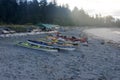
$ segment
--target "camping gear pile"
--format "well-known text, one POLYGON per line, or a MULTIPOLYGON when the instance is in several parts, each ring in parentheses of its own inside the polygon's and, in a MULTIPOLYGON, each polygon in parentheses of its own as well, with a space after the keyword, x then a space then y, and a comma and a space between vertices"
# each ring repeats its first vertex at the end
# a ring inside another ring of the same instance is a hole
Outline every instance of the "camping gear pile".
POLYGON ((40 38, 36 40, 28 40, 25 42, 20 42, 16 44, 23 47, 25 47, 30 48, 38 50, 46 51, 51 52, 57 52, 61 50, 73 51, 77 48, 76 47, 80 45, 80 43, 87 43, 87 38, 85 37, 81 38, 77 38, 73 36, 71 37, 64 36, 59 34, 61 33, 57 33, 57 34, 54 35, 56 36, 50 35, 49 35, 45 38, 40 38))

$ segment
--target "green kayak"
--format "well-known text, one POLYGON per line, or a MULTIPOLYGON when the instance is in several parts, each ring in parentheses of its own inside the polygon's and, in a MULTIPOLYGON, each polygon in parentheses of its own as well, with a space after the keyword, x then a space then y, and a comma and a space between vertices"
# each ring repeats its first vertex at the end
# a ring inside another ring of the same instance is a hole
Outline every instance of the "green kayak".
POLYGON ((58 52, 58 50, 57 49, 44 46, 34 45, 27 42, 20 42, 16 44, 19 46, 25 47, 38 50, 50 52, 58 52))

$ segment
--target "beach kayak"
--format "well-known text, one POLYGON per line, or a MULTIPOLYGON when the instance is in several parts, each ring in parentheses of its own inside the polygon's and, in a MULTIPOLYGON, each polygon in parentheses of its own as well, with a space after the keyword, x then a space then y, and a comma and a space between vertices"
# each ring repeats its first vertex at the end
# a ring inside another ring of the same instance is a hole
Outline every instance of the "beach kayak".
POLYGON ((50 44, 46 42, 33 40, 28 40, 27 42, 31 44, 38 45, 38 46, 42 46, 46 47, 53 48, 60 50, 67 50, 71 51, 75 50, 75 47, 71 46, 67 46, 55 44, 50 44))
POLYGON ((19 46, 25 47, 38 50, 50 52, 58 52, 58 50, 54 48, 49 48, 51 47, 37 45, 31 44, 27 42, 20 42, 16 44, 19 46))

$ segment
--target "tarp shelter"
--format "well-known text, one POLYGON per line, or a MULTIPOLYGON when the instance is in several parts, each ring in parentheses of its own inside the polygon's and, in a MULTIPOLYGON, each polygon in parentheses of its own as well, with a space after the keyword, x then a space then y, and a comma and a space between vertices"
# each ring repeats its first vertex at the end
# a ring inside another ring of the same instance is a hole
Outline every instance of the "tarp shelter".
POLYGON ((54 30, 56 26, 57 25, 45 24, 37 24, 37 25, 40 29, 47 30, 54 30))

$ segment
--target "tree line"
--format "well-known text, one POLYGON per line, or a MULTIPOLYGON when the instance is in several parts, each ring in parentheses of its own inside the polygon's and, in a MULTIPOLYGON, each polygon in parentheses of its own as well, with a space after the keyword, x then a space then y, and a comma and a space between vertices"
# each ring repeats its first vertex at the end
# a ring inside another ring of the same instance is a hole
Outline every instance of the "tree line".
POLYGON ((54 0, 51 2, 47 2, 47 0, 39 0, 41 1, 35 0, 0 0, 0 23, 11 24, 31 24, 44 23, 55 24, 71 26, 120 26, 120 21, 119 19, 117 20, 111 16, 107 16, 103 17, 101 15, 97 15, 93 17, 89 15, 82 9, 78 9, 76 6, 72 11, 68 8, 70 7, 66 4, 67 5, 58 5, 56 2, 56 0, 54 0))

